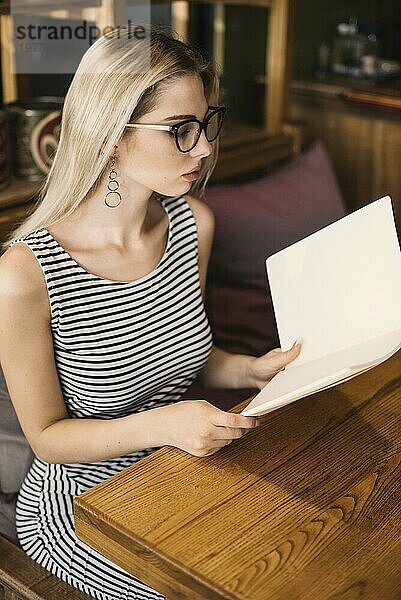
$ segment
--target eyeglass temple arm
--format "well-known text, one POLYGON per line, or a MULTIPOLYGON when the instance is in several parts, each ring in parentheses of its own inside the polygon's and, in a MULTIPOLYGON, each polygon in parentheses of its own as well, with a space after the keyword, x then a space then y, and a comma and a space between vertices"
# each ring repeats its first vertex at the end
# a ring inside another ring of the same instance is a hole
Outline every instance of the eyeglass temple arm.
POLYGON ((131 128, 145 128, 157 130, 161 130, 170 131, 172 130, 172 126, 162 125, 142 124, 134 124, 128 123, 130 124, 126 124, 126 127, 131 128))

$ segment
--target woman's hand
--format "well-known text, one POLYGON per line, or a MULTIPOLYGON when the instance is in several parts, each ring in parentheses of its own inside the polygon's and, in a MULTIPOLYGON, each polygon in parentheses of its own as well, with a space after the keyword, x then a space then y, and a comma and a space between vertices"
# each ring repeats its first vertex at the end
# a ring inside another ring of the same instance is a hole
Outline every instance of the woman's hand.
POLYGON ((301 345, 296 341, 289 351, 283 351, 279 348, 273 350, 260 357, 250 357, 248 368, 247 378, 250 382, 248 387, 252 387, 261 389, 280 371, 284 370, 286 366, 298 356, 301 350, 301 345))
POLYGON ((248 417, 237 414, 225 412, 212 405, 205 400, 187 400, 157 409, 163 417, 164 423, 164 433, 163 444, 170 445, 181 449, 196 457, 210 456, 234 440, 238 439, 259 425, 258 419, 254 417, 248 417))

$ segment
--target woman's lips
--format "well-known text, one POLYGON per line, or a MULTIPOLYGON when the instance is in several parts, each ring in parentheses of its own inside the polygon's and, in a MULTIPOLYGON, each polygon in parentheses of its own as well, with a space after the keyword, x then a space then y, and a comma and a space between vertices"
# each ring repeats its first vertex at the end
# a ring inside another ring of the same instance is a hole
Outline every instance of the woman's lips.
POLYGON ((200 172, 200 169, 196 169, 192 171, 181 176, 187 181, 192 181, 196 180, 199 176, 200 172))

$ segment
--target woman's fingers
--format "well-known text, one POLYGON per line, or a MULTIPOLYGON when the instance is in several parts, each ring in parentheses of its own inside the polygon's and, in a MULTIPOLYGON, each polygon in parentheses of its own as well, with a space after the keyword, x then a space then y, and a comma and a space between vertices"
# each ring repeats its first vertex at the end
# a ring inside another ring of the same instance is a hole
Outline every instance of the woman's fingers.
POLYGON ((281 351, 281 354, 278 354, 277 357, 281 364, 281 368, 284 369, 286 365, 287 365, 291 362, 297 358, 300 353, 301 349, 301 345, 300 344, 297 340, 290 349, 286 351, 281 351))
POLYGON ((297 340, 296 340, 293 345, 286 353, 287 355, 292 356, 298 356, 301 350, 301 345, 299 341, 297 340))

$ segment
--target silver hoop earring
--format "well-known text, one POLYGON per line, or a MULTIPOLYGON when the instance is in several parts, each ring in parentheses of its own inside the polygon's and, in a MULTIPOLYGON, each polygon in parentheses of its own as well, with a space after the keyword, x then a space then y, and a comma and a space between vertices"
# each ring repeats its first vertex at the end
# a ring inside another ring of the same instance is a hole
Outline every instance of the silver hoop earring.
POLYGON ((118 148, 119 147, 115 146, 113 154, 111 158, 111 162, 110 171, 108 176, 109 180, 107 187, 108 191, 105 197, 104 201, 106 205, 110 208, 114 208, 118 207, 121 202, 121 194, 117 191, 120 185, 117 179, 117 172, 115 168, 117 155, 116 154, 118 148))

